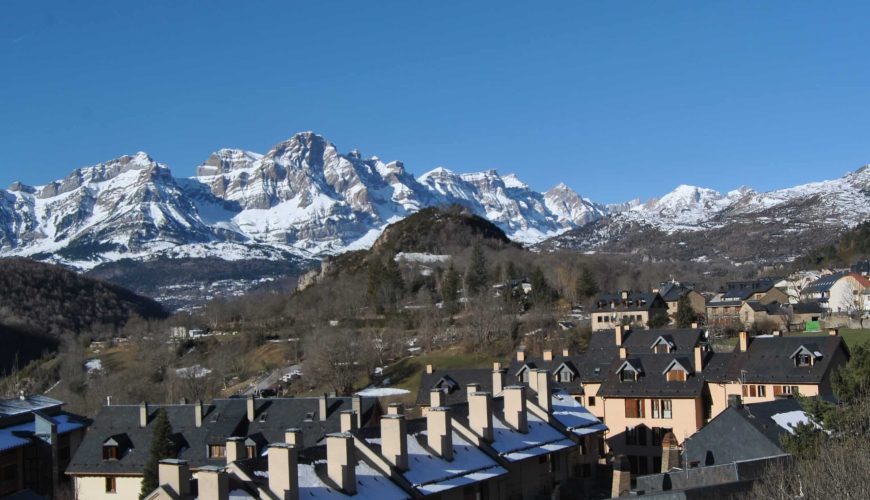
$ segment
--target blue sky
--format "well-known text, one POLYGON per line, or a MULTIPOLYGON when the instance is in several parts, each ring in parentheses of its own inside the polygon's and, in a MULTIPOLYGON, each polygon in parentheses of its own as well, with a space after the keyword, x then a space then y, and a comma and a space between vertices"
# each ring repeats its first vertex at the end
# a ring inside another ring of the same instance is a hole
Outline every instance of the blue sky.
POLYGON ((0 186, 19 180, 35 185, 62 177, 74 168, 142 150, 170 166, 177 177, 193 175, 195 166, 220 147, 238 147, 261 152, 297 131, 313 130, 324 135, 344 151, 359 147, 363 154, 402 160, 417 175, 441 165, 460 172, 495 168, 502 173, 516 172, 534 188, 544 190, 561 181, 602 203, 660 196, 682 182, 726 190, 745 184, 763 190, 839 176, 870 161, 870 45, 866 40, 867 2, 472 2, 306 2, 14 1, 0 3, 0 186))

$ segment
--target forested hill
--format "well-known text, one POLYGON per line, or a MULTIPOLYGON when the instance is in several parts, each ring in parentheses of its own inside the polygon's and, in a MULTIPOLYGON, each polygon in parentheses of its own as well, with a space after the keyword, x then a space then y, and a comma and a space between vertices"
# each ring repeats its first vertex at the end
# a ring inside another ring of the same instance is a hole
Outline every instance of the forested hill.
POLYGON ((148 318, 163 318, 167 315, 163 308, 154 301, 117 286, 82 276, 59 266, 42 263, 23 258, 0 259, 0 341, 3 347, 0 351, 0 372, 8 371, 17 358, 20 366, 41 355, 44 350, 54 350, 62 337, 81 334, 110 335, 125 324, 133 314, 148 318))
POLYGON ((795 264, 796 268, 801 269, 825 267, 835 267, 848 266, 857 260, 870 257, 870 221, 865 221, 854 228, 842 234, 835 243, 813 249, 801 258, 796 260, 795 264))

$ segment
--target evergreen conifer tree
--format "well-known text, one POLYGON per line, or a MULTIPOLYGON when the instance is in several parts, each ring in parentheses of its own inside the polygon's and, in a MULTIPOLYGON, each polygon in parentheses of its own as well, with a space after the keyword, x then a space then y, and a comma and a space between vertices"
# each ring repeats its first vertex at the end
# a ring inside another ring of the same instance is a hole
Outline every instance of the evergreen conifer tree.
POLYGON ((468 270, 466 274, 466 290, 470 296, 477 295, 486 285, 488 279, 486 259, 480 245, 476 242, 472 250, 470 262, 468 270))
POLYGON ((689 301, 688 294, 684 294, 679 297, 678 304, 675 320, 676 326, 679 328, 689 328, 692 323, 696 322, 697 316, 689 301))
POLYGON ((148 458, 145 464, 144 473, 140 495, 140 500, 159 486, 158 465, 160 460, 176 457, 176 449, 171 437, 173 432, 166 413, 165 409, 159 408, 156 413, 154 421, 151 425, 153 430, 148 458))
POLYGON ((598 294, 600 290, 596 280, 592 272, 585 266, 583 266, 581 273, 577 280, 576 287, 576 293, 578 298, 588 299, 598 294))

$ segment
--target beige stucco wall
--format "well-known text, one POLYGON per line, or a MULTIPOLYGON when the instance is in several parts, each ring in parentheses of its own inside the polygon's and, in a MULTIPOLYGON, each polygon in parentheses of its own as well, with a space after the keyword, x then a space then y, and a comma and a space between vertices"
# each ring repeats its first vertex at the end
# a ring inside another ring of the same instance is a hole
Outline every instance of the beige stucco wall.
POLYGON ((810 396, 815 396, 819 394, 819 386, 814 384, 752 384, 755 385, 765 385, 766 397, 743 397, 743 392, 742 385, 738 383, 707 383, 710 393, 712 402, 711 413, 711 420, 728 407, 728 395, 740 395, 743 403, 755 403, 771 401, 775 400, 773 385, 796 385, 801 395, 810 396))
POLYGON ((643 400, 645 418, 626 418, 625 413, 625 400, 621 398, 606 398, 604 421, 610 430, 607 434, 607 440, 608 448, 615 453, 621 453, 639 455, 660 453, 660 448, 656 451, 651 449, 651 440, 647 438, 647 447, 625 445, 624 435, 626 427, 635 427, 644 425, 650 429, 654 427, 670 428, 680 443, 699 429, 703 422, 702 401, 700 397, 689 399, 672 399, 672 418, 651 418, 651 405, 649 397, 643 400))
POLYGON ((591 383, 587 384, 583 384, 584 393, 583 400, 579 402, 584 406, 595 416, 599 418, 603 418, 605 414, 604 403, 603 399, 597 396, 598 391, 600 387, 601 383, 591 383), (595 406, 589 406, 589 397, 596 397, 595 406))
POLYGON ((116 493, 107 493, 105 490, 105 476, 75 476, 76 499, 81 500, 138 500, 140 491, 142 486, 142 477, 116 476, 116 493))
POLYGON ((612 330, 616 325, 620 325, 623 317, 628 316, 631 318, 631 324, 640 328, 647 328, 647 324, 649 320, 649 311, 605 311, 592 312, 591 317, 592 331, 612 330), (604 316, 611 319, 611 315, 615 317, 615 321, 600 322, 599 317, 604 316), (638 315, 641 317, 640 321, 635 319, 638 315))

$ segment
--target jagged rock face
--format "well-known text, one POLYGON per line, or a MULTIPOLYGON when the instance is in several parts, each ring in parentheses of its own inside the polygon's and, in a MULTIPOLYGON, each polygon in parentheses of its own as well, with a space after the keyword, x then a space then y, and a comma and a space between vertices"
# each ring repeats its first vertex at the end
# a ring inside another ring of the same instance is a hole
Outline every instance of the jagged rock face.
POLYGON ((525 243, 541 243, 541 248, 572 248, 581 250, 643 252, 652 235, 663 235, 682 256, 683 234, 709 235, 691 239, 700 252, 717 252, 715 238, 728 239, 729 226, 766 236, 765 230, 774 235, 772 242, 791 241, 795 234, 829 234, 862 221, 870 215, 870 168, 866 167, 838 179, 766 193, 743 188, 725 194, 692 186, 681 186, 658 200, 603 206, 580 196, 563 183, 542 194, 533 190, 514 175, 501 176, 494 170, 461 175, 439 167, 415 179, 399 161, 385 163, 376 157, 363 157, 357 150, 344 154, 320 135, 305 131, 281 142, 264 154, 236 149, 222 149, 210 155, 190 179, 174 178, 168 168, 142 153, 75 170, 63 179, 36 188, 17 183, 0 192, 0 255, 28 255, 57 260, 83 268, 126 257, 145 259, 156 257, 218 257, 226 260, 283 258, 289 253, 305 257, 318 257, 370 246, 387 225, 427 207, 457 203, 498 225, 511 239, 525 243))

